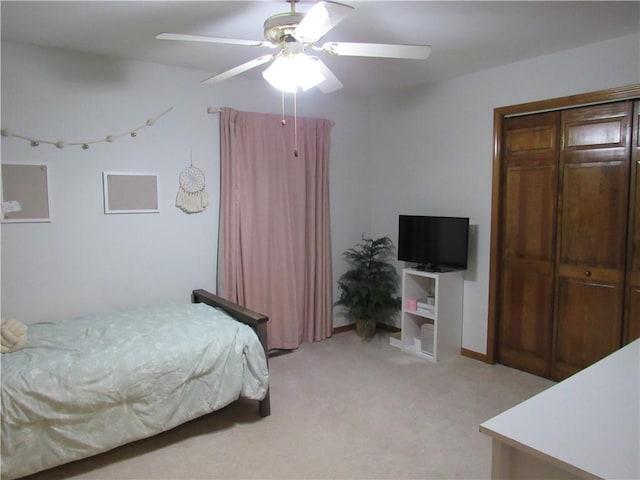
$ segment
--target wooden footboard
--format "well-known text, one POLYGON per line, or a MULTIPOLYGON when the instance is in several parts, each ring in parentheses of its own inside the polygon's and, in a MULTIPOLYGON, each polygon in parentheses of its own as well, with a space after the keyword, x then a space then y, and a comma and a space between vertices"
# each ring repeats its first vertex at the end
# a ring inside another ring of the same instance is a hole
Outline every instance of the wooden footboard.
MULTIPOLYGON (((239 305, 207 291, 202 289, 192 291, 192 303, 203 303, 223 310, 235 319, 251 327, 256 333, 265 351, 265 355, 268 361, 267 326, 268 317, 239 305)), ((268 389, 266 395, 259 403, 259 408, 260 416, 265 417, 270 415, 270 393, 268 389)))

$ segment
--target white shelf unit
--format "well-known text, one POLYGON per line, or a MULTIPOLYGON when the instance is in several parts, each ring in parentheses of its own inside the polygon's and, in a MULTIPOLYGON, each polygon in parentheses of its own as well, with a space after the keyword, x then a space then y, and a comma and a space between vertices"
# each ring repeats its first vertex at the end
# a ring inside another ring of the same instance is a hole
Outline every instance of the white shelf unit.
POLYGON ((401 348, 404 351, 432 361, 440 361, 460 354, 461 347, 464 271, 432 272, 404 268, 402 276, 401 348), (409 301, 424 299, 429 296, 433 296, 433 310, 419 311, 409 308, 409 301), (422 327, 425 323, 433 326, 433 345, 422 345, 422 327), (427 354, 423 350, 433 352, 427 354))

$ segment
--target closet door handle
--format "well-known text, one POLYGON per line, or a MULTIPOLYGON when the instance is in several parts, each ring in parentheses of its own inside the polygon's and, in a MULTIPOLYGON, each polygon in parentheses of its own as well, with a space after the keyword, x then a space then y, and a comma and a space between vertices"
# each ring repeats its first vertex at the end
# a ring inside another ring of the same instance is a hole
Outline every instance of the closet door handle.
POLYGON ((591 271, 587 270, 584 273, 584 274, 586 277, 590 277, 591 275, 591 271))

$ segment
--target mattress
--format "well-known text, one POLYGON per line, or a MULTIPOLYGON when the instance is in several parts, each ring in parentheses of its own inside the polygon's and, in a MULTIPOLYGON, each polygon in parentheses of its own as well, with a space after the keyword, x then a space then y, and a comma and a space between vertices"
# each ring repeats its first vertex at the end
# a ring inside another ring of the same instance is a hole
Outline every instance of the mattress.
POLYGON ((27 344, 21 351, 2 355, 1 376, 2 392, 1 470, 3 479, 11 479, 105 451, 126 443, 153 435, 220 408, 241 397, 259 400, 265 397, 268 389, 268 370, 264 350, 257 336, 251 328, 232 319, 225 313, 207 305, 198 303, 171 305, 122 311, 101 315, 90 315, 66 321, 30 324, 27 344))

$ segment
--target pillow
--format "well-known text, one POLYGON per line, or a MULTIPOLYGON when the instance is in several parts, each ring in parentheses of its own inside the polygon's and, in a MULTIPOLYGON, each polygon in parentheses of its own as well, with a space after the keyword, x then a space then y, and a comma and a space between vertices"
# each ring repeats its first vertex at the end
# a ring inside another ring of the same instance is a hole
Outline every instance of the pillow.
POLYGON ((15 319, 8 319, 10 320, 1 319, 0 336, 0 352, 4 354, 14 352, 22 348, 26 344, 27 336, 27 326, 15 319))

